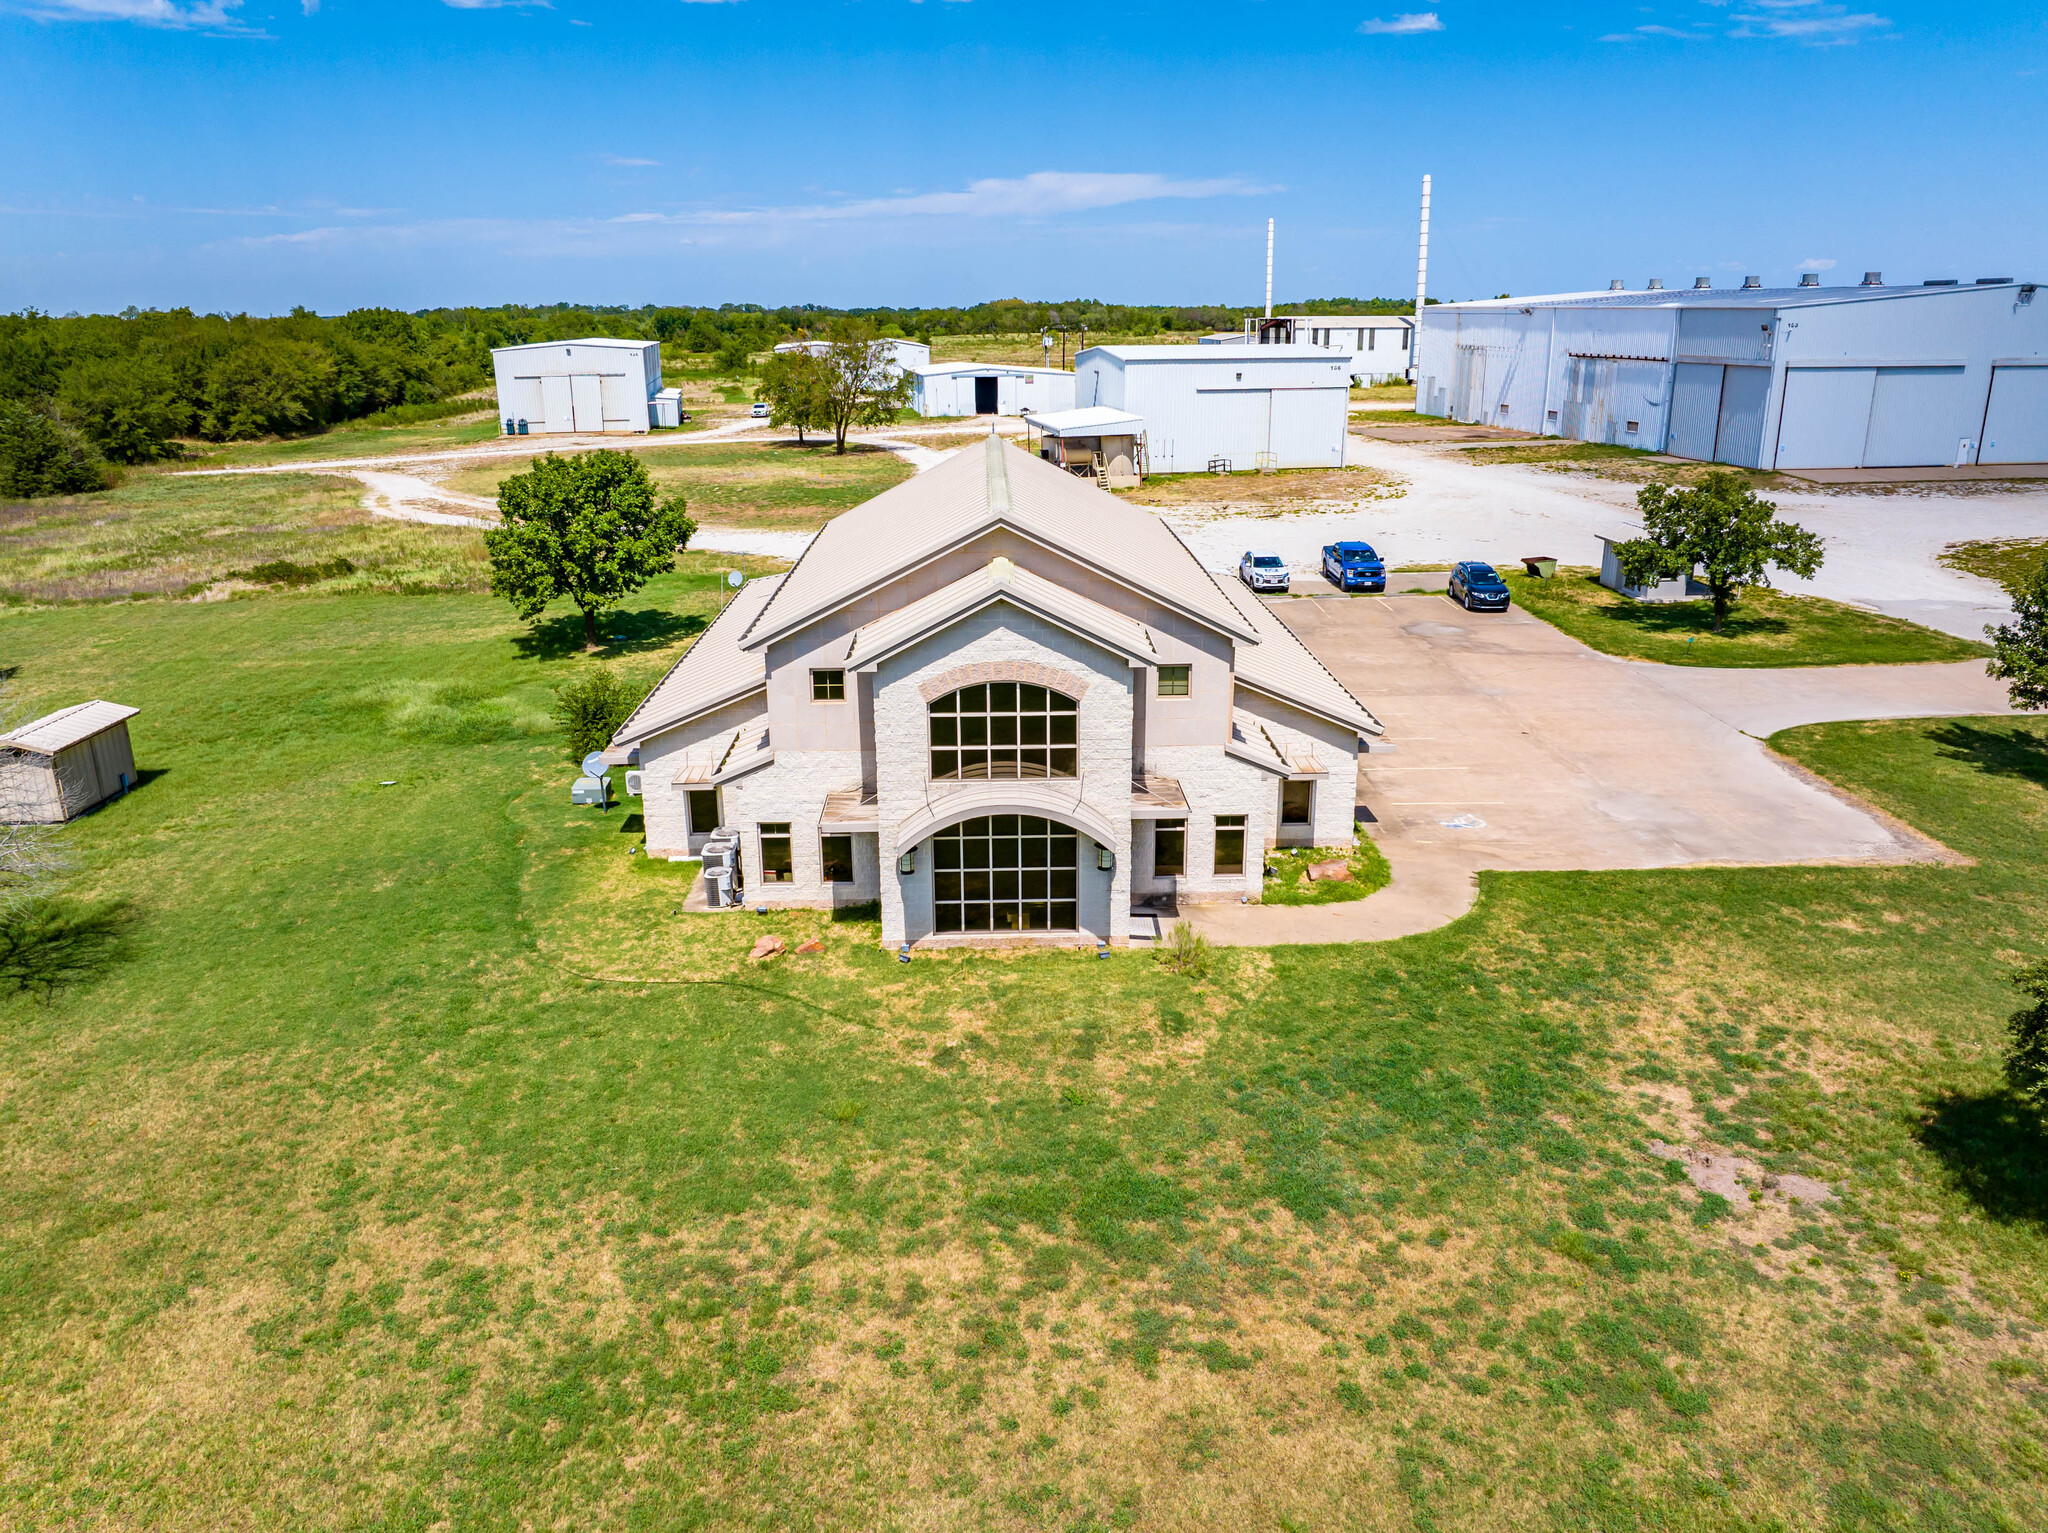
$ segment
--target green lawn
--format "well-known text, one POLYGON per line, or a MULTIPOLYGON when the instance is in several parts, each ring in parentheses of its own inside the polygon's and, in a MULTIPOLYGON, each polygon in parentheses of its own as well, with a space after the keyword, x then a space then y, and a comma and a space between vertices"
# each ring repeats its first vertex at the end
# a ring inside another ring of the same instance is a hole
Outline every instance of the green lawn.
POLYGON ((357 571, 327 584, 390 591, 483 589, 489 578, 480 536, 474 529, 423 525, 373 517, 361 508, 362 487, 351 479, 311 474, 186 477, 158 468, 130 471, 118 487, 90 495, 21 502, 0 507, 0 602, 86 600, 183 594, 275 561, 325 565, 346 558, 357 571))
POLYGON ((1502 569, 1517 605, 1603 653, 1669 664, 1740 668, 1954 661, 1989 655, 1988 647, 1897 619, 1822 599, 1762 589, 1745 592, 1729 615, 1720 636, 1712 632, 1711 602, 1636 602, 1602 586, 1590 570, 1560 567, 1553 579, 1538 580, 1502 569))
MULTIPOLYGON (((649 449, 636 454, 664 494, 682 494, 696 520, 724 525, 776 527, 817 524, 912 476, 913 471, 896 453, 852 443, 845 454, 835 454, 829 436, 821 444, 815 437, 804 447, 789 441, 679 447, 673 452, 649 449)), ((529 460, 509 460, 463 471, 445 481, 451 488, 493 498, 502 480, 527 468, 529 460)))
POLYGON ((1967 540, 1948 545, 1939 559, 1944 565, 1997 582, 2011 592, 2016 592, 2024 581, 2048 559, 2048 540, 2034 539, 1967 540))
POLYGON ((1306 875, 1308 867, 1337 859, 1337 851, 1330 847, 1267 851, 1265 862, 1271 873, 1264 881, 1261 900, 1266 904, 1309 905, 1345 902, 1364 898, 1389 884, 1392 870, 1372 840, 1361 834, 1345 860, 1350 864, 1351 878, 1344 880, 1309 880, 1306 875))
MULTIPOLYGON (((1824 726, 1773 743, 1973 859, 1948 865, 1483 876, 1479 908, 1448 930, 1374 947, 1216 951, 1204 980, 1176 978, 1147 954, 941 955, 902 965, 876 947, 872 913, 679 916, 678 882, 629 858, 631 818, 569 809, 570 766, 544 720, 550 687, 585 664, 572 620, 530 636, 487 597, 319 595, 0 611, 0 646, 29 705, 101 695, 133 702, 142 789, 71 827, 76 869, 59 904, 0 944, 0 1409, 0 1526, 43 1529, 1314 1528, 1889 1533, 2047 1524, 2048 1144, 1998 1086, 2007 971, 2043 951, 2048 724, 2008 719, 1824 726), (1645 1146, 1688 1137, 1840 1185, 1839 1203, 1707 1202, 1645 1146), (761 931, 820 936, 824 951, 750 966, 742 955, 761 931)), ((614 665, 650 680, 712 611, 712 575, 701 561, 629 604, 614 665)))

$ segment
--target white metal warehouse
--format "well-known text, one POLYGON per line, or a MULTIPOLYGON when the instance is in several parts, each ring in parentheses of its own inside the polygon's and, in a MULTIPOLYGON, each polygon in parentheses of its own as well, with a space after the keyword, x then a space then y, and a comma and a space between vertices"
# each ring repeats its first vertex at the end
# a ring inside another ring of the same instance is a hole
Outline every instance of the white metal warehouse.
POLYGON ((651 425, 676 426, 677 391, 662 389, 659 343, 605 338, 583 338, 493 349, 492 356, 502 428, 507 435, 554 433, 645 433, 651 425))
POLYGON ((1234 469, 1336 467, 1344 464, 1352 355, 1312 345, 1132 345, 1088 347, 1076 357, 1075 406, 1103 405, 1143 417, 1145 423, 1144 470, 1150 473, 1196 472, 1220 462, 1234 469))
POLYGON ((1742 288, 1600 292, 1429 306, 1416 339, 1417 411, 1464 421, 1659 451, 1684 458, 1764 469, 1917 467, 2048 462, 2048 304, 2036 303, 2037 285, 2004 279, 1887 286, 1872 272, 1857 286, 1766 289, 1753 277, 1742 288))
POLYGON ((1406 377, 1413 320, 1404 316, 1374 315, 1303 315, 1246 319, 1246 340, 1261 344, 1304 344, 1345 351, 1353 355, 1353 378, 1362 383, 1398 381, 1406 377))
POLYGON ((1015 415, 1063 410, 1074 407, 1074 373, 1057 369, 972 362, 950 362, 910 368, 915 381, 911 408, 918 416, 945 417, 980 415, 1015 415))

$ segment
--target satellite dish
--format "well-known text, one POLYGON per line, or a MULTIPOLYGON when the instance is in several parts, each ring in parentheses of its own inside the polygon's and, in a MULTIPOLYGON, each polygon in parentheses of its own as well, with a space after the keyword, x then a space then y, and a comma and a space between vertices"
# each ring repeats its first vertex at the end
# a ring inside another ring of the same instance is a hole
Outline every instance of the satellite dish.
POLYGON ((607 775, 608 767, 603 753, 594 751, 586 755, 581 764, 581 770, 586 777, 602 778, 607 775))
POLYGON ((726 577, 726 584, 735 589, 743 585, 745 578, 744 574, 738 570, 729 571, 726 577))

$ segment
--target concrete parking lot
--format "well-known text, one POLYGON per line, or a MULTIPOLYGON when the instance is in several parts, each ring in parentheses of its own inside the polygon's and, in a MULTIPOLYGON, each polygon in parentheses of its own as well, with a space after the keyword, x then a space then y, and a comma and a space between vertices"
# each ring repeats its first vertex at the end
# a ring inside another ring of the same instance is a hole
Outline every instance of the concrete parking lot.
POLYGON ((1375 940, 1434 928, 1471 907, 1476 871, 1662 868, 1687 865, 1938 860, 1942 848, 1830 790, 1766 749, 1760 737, 1793 724, 1834 719, 2006 712, 2006 689, 1984 675, 1982 664, 1723 671, 1642 664, 1606 657, 1523 612, 1469 614, 1439 595, 1279 601, 1270 604, 1336 675, 1384 721, 1392 748, 1362 758, 1357 796, 1395 876, 1389 888, 1362 901, 1315 907, 1208 906, 1188 914, 1214 940, 1234 943, 1375 940))

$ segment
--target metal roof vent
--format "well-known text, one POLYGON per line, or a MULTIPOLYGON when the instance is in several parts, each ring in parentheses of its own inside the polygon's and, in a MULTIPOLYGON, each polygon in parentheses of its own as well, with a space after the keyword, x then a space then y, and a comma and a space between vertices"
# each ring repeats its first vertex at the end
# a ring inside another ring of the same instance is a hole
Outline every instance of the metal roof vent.
POLYGON ((1863 275, 1861 286, 1883 286, 1883 280, 1881 272, 1873 271, 1866 271, 1863 275))
POLYGON ((1755 275, 1749 275, 1744 278, 1742 286, 1744 290, 1760 289, 1761 285, 1760 277, 1755 275))
POLYGON ((1622 278, 1615 278, 1610 281, 1610 291, 1623 291, 1625 286, 1622 278))
POLYGON ((1799 286, 1804 287, 1819 287, 1820 280, 1817 272, 1809 272, 1801 275, 1799 286))
POLYGON ((1712 288, 1712 280, 1710 277, 1703 276, 1696 278, 1694 285, 1696 290, 1707 290, 1712 288))
POLYGON ((1650 278, 1647 284, 1648 291, 1662 290, 1664 285, 1661 279, 1657 278, 1650 278))
POLYGON ((1950 278, 1948 279, 1925 279, 1922 285, 1929 287, 1945 287, 1958 285, 1958 279, 1950 278))
POLYGON ((2000 285, 2012 282, 2014 279, 2007 277, 1982 277, 1975 279, 1976 285, 2000 285))

